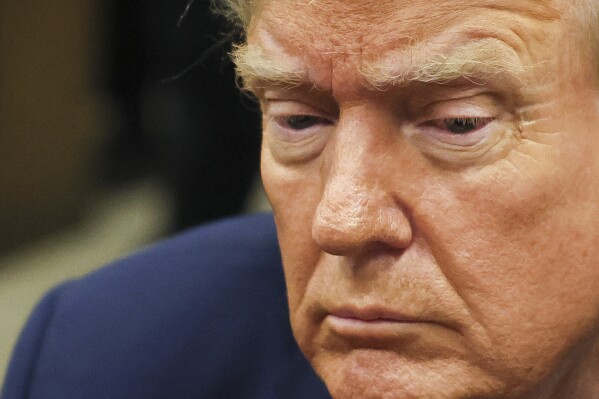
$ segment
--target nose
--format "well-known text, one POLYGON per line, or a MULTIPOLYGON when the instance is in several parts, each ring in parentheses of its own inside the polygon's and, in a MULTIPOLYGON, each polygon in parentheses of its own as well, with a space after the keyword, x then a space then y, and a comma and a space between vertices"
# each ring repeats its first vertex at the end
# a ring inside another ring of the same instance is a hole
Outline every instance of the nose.
POLYGON ((408 211, 398 196, 397 187, 393 187, 393 165, 386 164, 382 152, 389 151, 386 145, 368 143, 367 134, 361 138, 344 140, 340 133, 331 154, 331 160, 323 172, 324 186, 321 198, 316 210, 312 225, 312 236, 315 241, 325 252, 335 255, 348 255, 376 245, 399 249, 407 247, 412 239, 412 229, 408 211))

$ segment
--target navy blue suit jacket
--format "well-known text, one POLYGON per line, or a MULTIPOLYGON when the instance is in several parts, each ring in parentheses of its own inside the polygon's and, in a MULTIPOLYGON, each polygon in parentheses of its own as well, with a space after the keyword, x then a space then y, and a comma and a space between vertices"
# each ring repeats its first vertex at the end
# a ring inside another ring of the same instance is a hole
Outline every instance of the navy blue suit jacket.
POLYGON ((46 295, 30 318, 14 351, 0 399, 104 399, 260 398, 309 399, 331 398, 323 384, 316 376, 298 349, 290 331, 284 282, 272 215, 258 215, 230 220, 200 228, 115 263, 83 278, 63 284, 46 295))

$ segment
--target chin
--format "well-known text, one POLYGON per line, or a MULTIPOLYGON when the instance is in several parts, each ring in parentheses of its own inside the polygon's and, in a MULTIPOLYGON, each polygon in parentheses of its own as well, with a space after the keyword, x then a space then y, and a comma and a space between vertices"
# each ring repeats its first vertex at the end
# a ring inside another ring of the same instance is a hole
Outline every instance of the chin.
POLYGON ((464 361, 447 359, 408 359, 397 353, 386 350, 370 349, 354 349, 346 353, 320 353, 311 360, 313 366, 325 383, 334 399, 397 399, 426 398, 430 399, 507 398, 504 384, 493 377, 487 375, 481 370, 468 364, 464 361))

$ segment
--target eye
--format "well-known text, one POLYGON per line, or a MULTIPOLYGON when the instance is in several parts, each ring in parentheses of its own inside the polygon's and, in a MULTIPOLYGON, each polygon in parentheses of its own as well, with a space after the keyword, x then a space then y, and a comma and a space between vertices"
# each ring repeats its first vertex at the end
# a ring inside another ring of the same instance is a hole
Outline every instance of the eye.
POLYGON ((285 117, 283 121, 285 126, 294 130, 302 130, 310 128, 317 125, 328 125, 332 123, 328 120, 321 117, 310 115, 294 115, 285 117))
POLYGON ((462 117, 457 118, 449 118, 433 121, 431 124, 434 126, 447 131, 453 134, 462 135, 478 130, 485 126, 493 120, 493 118, 462 117))

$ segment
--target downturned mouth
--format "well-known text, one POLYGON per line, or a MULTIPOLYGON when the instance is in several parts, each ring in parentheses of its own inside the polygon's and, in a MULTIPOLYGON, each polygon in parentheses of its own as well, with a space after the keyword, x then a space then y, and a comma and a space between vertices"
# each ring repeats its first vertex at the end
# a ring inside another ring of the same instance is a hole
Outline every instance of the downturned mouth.
POLYGON ((432 330, 445 329, 448 327, 438 321, 422 316, 410 315, 392 310, 380 308, 340 308, 332 311, 325 317, 324 322, 333 334, 337 336, 353 339, 358 339, 365 342, 396 340, 399 339, 417 336, 426 331, 432 330))

